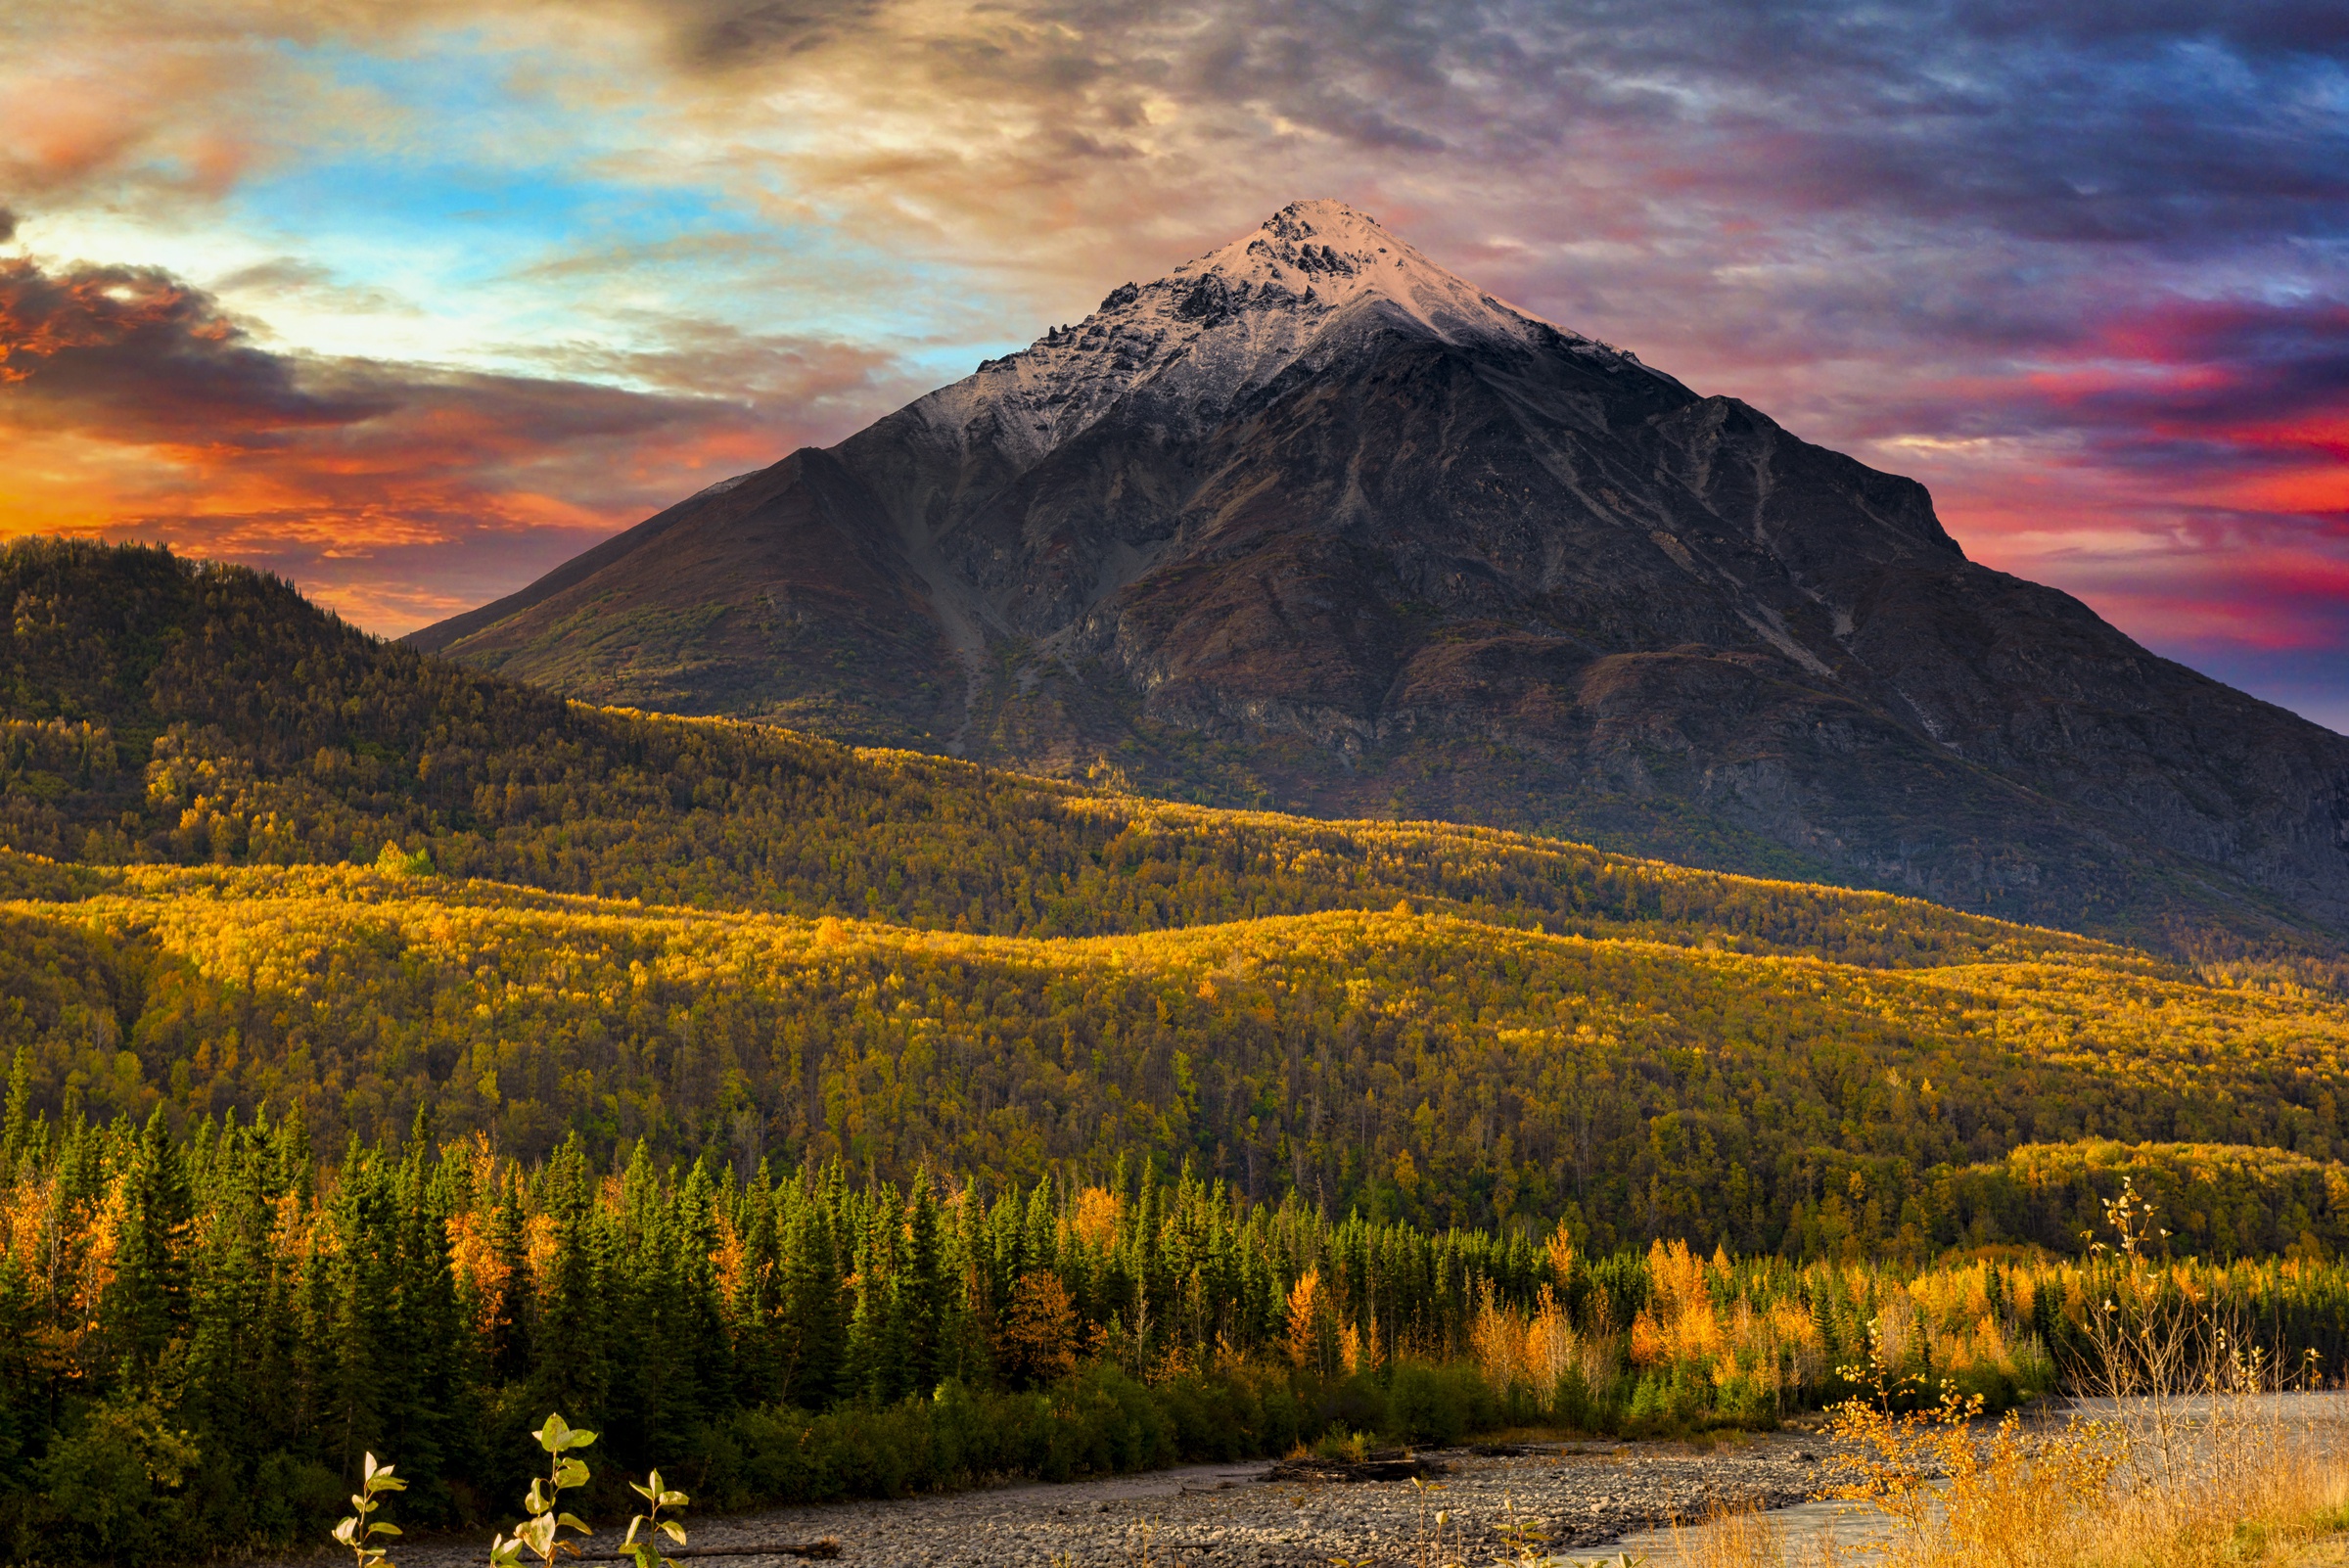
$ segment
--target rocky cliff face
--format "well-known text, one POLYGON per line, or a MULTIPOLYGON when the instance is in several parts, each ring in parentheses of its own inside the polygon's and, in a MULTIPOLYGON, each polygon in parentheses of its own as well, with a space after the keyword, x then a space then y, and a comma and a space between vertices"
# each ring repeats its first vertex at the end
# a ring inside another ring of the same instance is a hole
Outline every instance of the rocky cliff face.
POLYGON ((2176 922, 2260 933, 2349 930, 2349 741, 2145 652, 2068 596, 1968 563, 1918 485, 1800 440, 1736 399, 1704 397, 1623 352, 1514 311, 1337 203, 1306 203, 1157 282, 1115 289, 1095 313, 822 451, 809 450, 688 499, 512 597, 416 635, 420 645, 601 701, 744 716, 1187 795, 1335 813, 1438 815, 1562 832, 1684 860, 1881 885, 2031 919, 2136 932, 2176 922))

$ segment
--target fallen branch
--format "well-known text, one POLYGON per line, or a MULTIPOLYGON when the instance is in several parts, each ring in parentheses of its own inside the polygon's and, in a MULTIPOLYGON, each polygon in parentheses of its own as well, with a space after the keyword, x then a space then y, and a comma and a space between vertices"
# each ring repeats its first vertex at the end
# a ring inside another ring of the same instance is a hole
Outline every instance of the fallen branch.
POLYGON ((1418 1457, 1383 1456, 1360 1461, 1313 1457, 1278 1461, 1259 1478, 1267 1483, 1324 1482, 1376 1482, 1399 1481, 1447 1473, 1447 1464, 1418 1457))
MULTIPOLYGON (((786 1556, 807 1559, 836 1559, 843 1554, 837 1540, 827 1539, 809 1543, 776 1543, 731 1546, 668 1547, 660 1550, 659 1555, 670 1558, 786 1556)), ((580 1561, 614 1561, 634 1560, 631 1553, 615 1551, 581 1552, 580 1561)))

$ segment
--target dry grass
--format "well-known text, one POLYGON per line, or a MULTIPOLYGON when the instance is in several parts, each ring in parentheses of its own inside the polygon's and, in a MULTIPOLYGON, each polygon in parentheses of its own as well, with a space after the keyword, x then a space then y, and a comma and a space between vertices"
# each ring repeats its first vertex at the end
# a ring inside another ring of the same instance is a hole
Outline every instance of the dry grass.
POLYGON ((1873 1504, 1895 1527, 1884 1560, 1894 1568, 2185 1568, 2291 1563, 2348 1523, 2349 1464, 2336 1428, 2291 1418, 2279 1404, 2247 1391, 2208 1398, 2192 1418, 2141 1416, 2125 1422, 2074 1423, 2054 1433, 2027 1434, 2011 1415, 1984 1435, 1963 1402, 1950 1401, 1930 1416, 1894 1416, 1864 1405, 1839 1411, 1838 1430, 1857 1447, 1833 1495, 1873 1504))
POLYGON ((2230 1420, 2222 1412, 2205 1458, 2185 1466, 2167 1483, 2124 1487, 2103 1513, 2104 1545, 2094 1560, 2110 1568, 2171 1568, 2176 1565, 2296 1563, 2341 1528, 2343 1503, 2349 1503, 2349 1456, 2340 1452, 2336 1435, 2272 1415, 2230 1420))
POLYGON ((1791 1542, 1771 1515, 1750 1508, 1715 1510, 1690 1529, 1674 1528, 1673 1557, 1680 1568, 2349 1568, 2349 1460, 2332 1435, 2246 1402, 2214 1413, 2192 1455, 2148 1453, 2142 1440, 2113 1423, 2034 1435, 2007 1421, 1987 1434, 1961 1420, 1890 1418, 1858 1435, 1868 1450, 1841 1493, 1872 1502, 1893 1528, 1882 1549, 1839 1548, 1829 1537, 1791 1542))
POLYGON ((1978 1404, 1948 1395, 1931 1413, 1892 1414, 1898 1384, 1871 1325, 1870 1364, 1851 1373, 1872 1377, 1875 1401, 1853 1401, 1834 1412, 1832 1427, 1854 1446, 1834 1496, 1871 1503, 1895 1525, 1887 1559, 1897 1568, 2200 1568, 2290 1562, 2348 1522, 2349 1461, 2338 1431, 2277 1397, 2299 1379, 2255 1349, 2151 1255, 2167 1233, 2126 1180, 2121 1195, 2104 1206, 2117 1242, 2108 1249, 2123 1266, 2109 1296, 2089 1306, 2083 1324, 2095 1354, 2083 1372, 2090 1388, 2110 1397, 2120 1418, 2027 1435, 2011 1413, 1986 1437, 1977 1428, 1978 1404))
POLYGON ((1785 1544, 1777 1524, 1763 1511, 1749 1506, 1709 1510, 1696 1530, 1685 1530, 1676 1523, 1672 1529, 1675 1558, 1684 1568, 1779 1568, 1786 1560, 1785 1544))

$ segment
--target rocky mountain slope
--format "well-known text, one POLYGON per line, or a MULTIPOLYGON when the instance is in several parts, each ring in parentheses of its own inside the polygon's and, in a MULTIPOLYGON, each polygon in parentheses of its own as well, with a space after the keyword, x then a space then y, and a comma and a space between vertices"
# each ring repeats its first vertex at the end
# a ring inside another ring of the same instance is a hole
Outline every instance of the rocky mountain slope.
POLYGON ((512 596, 415 635, 419 646, 598 701, 748 717, 1188 796, 1324 812, 1434 815, 1557 832, 1697 863, 1880 885, 1995 912, 2094 929, 2335 935, 2349 928, 2349 740, 2149 654, 2066 595, 1972 564, 1939 524, 1923 487, 1798 439, 1748 404, 1699 394, 1623 352, 1509 308, 1339 203, 1291 206, 1255 232, 1150 284, 1115 289, 1095 313, 823 450, 808 449, 689 498, 512 596))

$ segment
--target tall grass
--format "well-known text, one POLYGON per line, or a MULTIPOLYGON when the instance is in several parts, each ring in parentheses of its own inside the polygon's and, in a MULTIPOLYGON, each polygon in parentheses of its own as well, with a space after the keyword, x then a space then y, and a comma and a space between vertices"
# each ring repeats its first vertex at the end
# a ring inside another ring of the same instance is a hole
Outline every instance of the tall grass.
POLYGON ((2109 1419, 2070 1419, 2060 1429, 2027 1431, 2011 1410, 1985 1433, 1979 1399, 1945 1388, 1933 1409, 1895 1412, 1899 1377, 1871 1339, 1870 1366, 1853 1369, 1874 1395, 1846 1402, 1833 1411, 1833 1431, 1851 1446, 1830 1495, 1869 1502, 1894 1524, 1888 1559, 1897 1568, 2035 1568, 2043 1565, 2142 1568, 2271 1561, 2338 1519, 2349 1491, 2349 1456, 2311 1407, 2296 1411, 2281 1395, 2316 1382, 2314 1361, 2287 1367, 2250 1340, 2227 1304, 2184 1290, 2152 1253, 2161 1236, 2148 1207, 2126 1186, 2105 1208, 2115 1241, 2097 1246, 2116 1260, 2104 1293, 2085 1313, 2076 1387, 2111 1401, 2109 1419))

